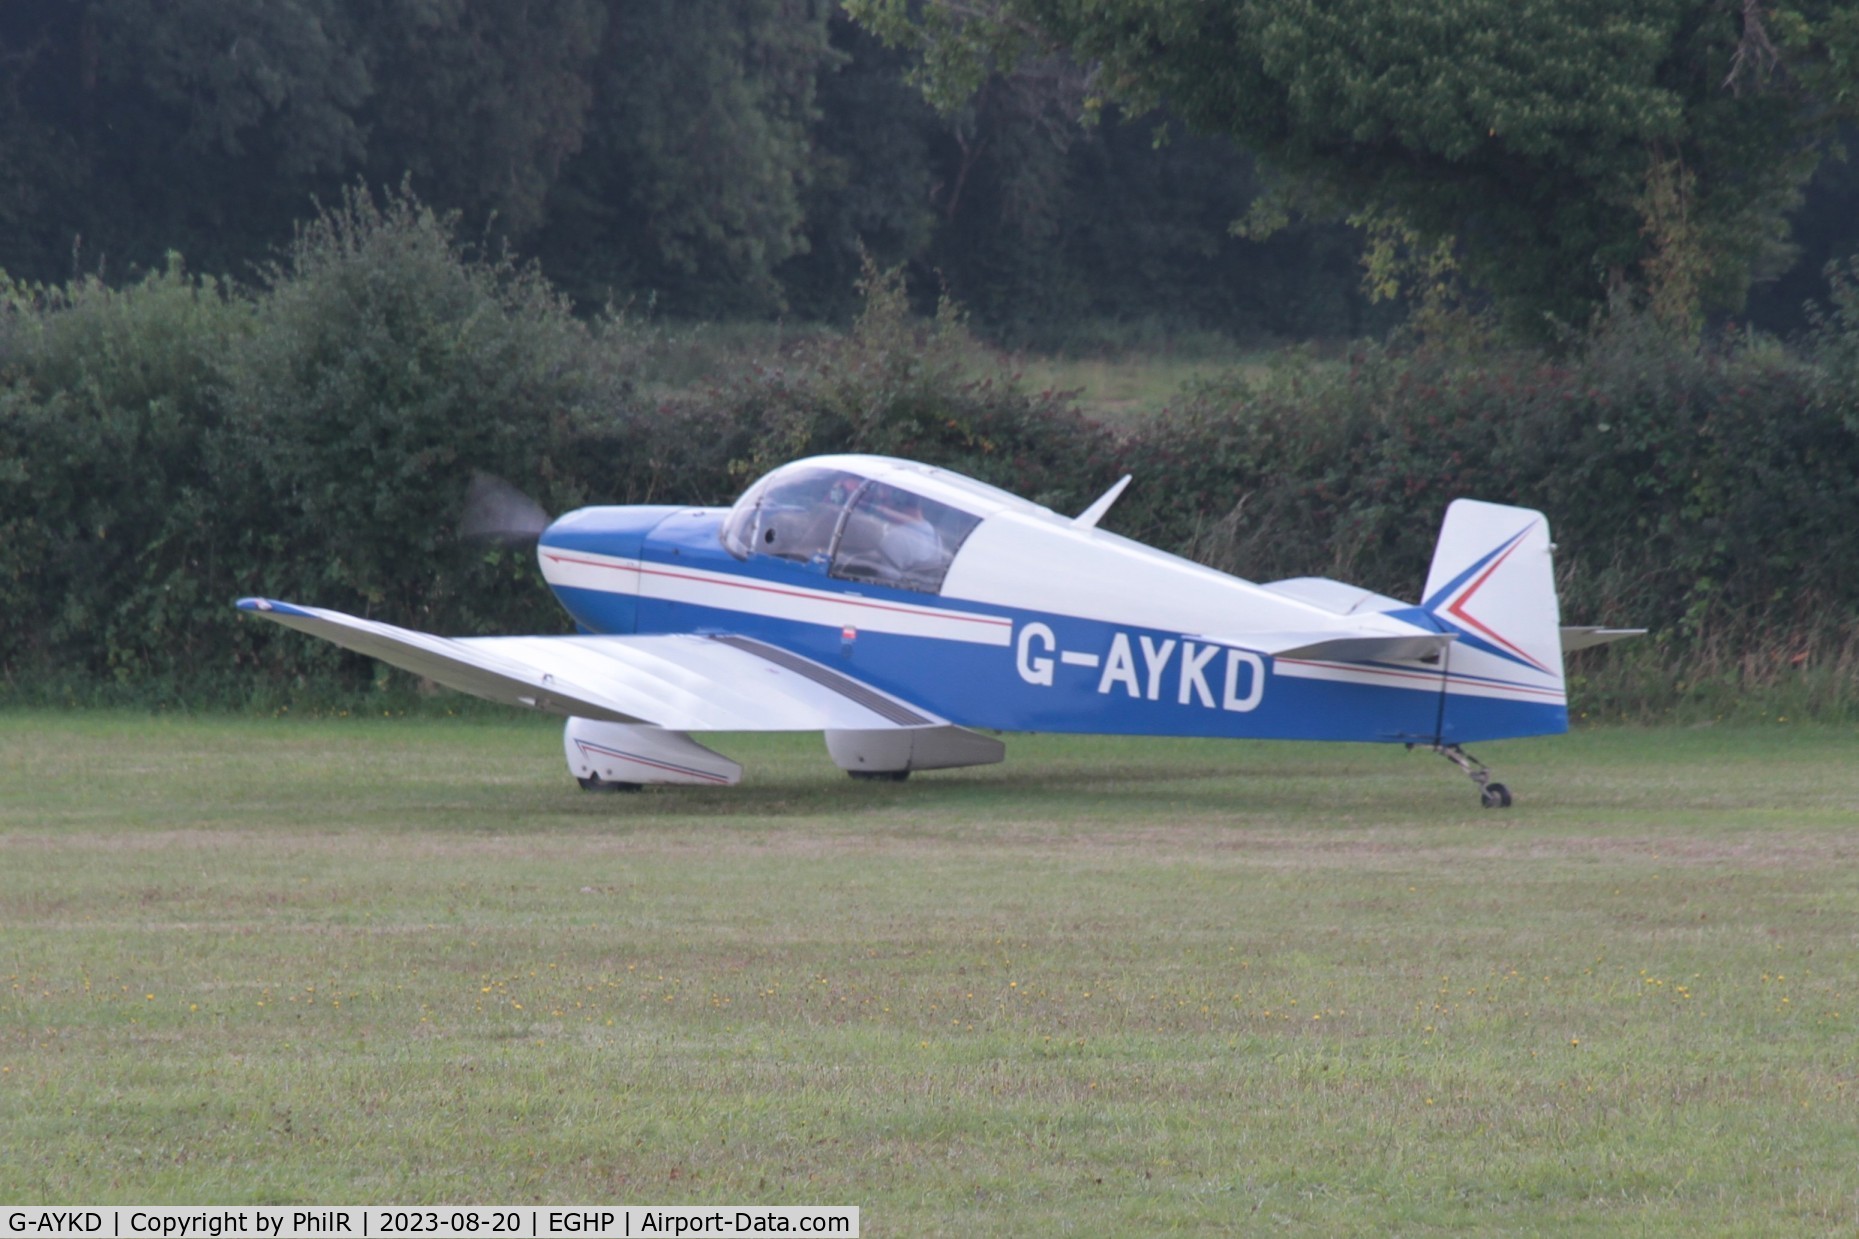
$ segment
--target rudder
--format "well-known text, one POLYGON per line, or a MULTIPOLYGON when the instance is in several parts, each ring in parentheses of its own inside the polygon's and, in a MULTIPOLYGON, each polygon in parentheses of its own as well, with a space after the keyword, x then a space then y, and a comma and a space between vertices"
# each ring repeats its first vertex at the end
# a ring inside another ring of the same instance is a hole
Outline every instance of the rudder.
POLYGON ((1423 596, 1423 609, 1456 639, 1450 649, 1440 721, 1440 743, 1458 743, 1502 737, 1561 733, 1568 728, 1559 612, 1548 523, 1541 511, 1460 498, 1448 506, 1423 596))

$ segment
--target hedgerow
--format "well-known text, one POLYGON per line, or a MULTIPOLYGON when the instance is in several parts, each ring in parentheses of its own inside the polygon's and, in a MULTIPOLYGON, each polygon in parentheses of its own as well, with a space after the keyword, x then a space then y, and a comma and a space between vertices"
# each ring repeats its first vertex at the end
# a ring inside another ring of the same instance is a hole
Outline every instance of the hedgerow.
POLYGON ((474 469, 526 478, 547 503, 578 503, 625 447, 607 428, 626 403, 626 385, 595 330, 579 321, 533 271, 459 244, 452 224, 400 193, 381 202, 358 190, 308 224, 252 291, 188 275, 177 261, 118 291, 84 280, 64 289, 10 288, 0 339, 0 665, 9 695, 29 699, 236 702, 270 686, 330 676, 355 687, 373 675, 362 661, 239 620, 229 604, 242 593, 293 597, 441 630, 472 631, 506 623, 559 624, 518 556, 453 537, 460 503, 474 469))
POLYGON ((1358 582, 1397 596, 1416 596, 1443 508, 1455 497, 1472 496, 1540 508, 1556 536, 1564 621, 1652 627, 1653 640, 1606 656, 1622 667, 1604 682, 1609 713, 1669 709, 1690 690, 1764 686, 1851 664, 1859 594, 1859 389, 1829 355, 1852 344, 1851 299, 1842 292, 1819 340, 1800 354, 1746 342, 1705 349, 1674 338, 1634 312, 1618 311, 1569 357, 1502 351, 1471 361, 1447 351, 1364 349, 1343 365, 1286 367, 1259 379, 1206 386, 1144 433, 1162 490, 1138 516, 1138 533, 1255 580, 1314 573, 1358 582))
POLYGON ((178 259, 119 290, 86 279, 58 289, 7 285, 0 309, 0 697, 17 700, 237 706, 315 692, 331 703, 374 693, 390 680, 371 662, 237 616, 229 604, 241 594, 283 595, 440 632, 559 631, 563 625, 526 552, 462 540, 454 533, 466 485, 478 470, 505 477, 556 511, 585 502, 726 502, 763 469, 804 454, 857 450, 924 458, 1075 512, 1126 470, 1138 478, 1107 525, 1255 580, 1327 574, 1407 598, 1417 594, 1445 504, 1462 494, 1541 507, 1555 532, 1566 620, 1653 627, 1651 640, 1574 664, 1578 713, 1731 712, 1751 691, 1815 714, 1853 712, 1859 590, 1859 267, 1837 271, 1811 336, 1794 349, 1732 337, 1701 348, 1622 308, 1564 350, 1366 346, 1339 361, 1286 352, 1262 373, 1202 383, 1152 421, 1116 434, 1083 415, 1069 393, 1033 390, 972 342, 951 306, 929 323, 911 317, 898 277, 867 268, 858 325, 721 374, 711 386, 646 403, 632 377, 640 336, 623 315, 581 320, 532 269, 459 241, 454 222, 397 193, 378 201, 359 190, 320 214, 250 289, 190 275, 178 259))

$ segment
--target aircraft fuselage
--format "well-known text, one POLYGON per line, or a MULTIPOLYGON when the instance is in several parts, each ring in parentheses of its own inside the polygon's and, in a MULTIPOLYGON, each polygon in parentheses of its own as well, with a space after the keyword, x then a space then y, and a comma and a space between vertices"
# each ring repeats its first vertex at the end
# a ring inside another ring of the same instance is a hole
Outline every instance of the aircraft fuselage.
POLYGON ((1246 644, 1247 632, 1376 626, 1390 634, 1437 634, 1447 628, 1421 607, 1348 617, 1103 532, 1010 509, 983 517, 949 563, 939 593, 836 578, 827 555, 803 559, 731 552, 723 534, 731 509, 616 507, 583 509, 550 527, 538 550, 544 575, 579 627, 593 634, 717 633, 750 637, 792 651, 972 728, 1026 731, 1435 743, 1559 732, 1567 728, 1559 682, 1551 692, 1525 676, 1474 676, 1451 670, 1451 658, 1350 660, 1319 657, 1278 657, 1246 644))

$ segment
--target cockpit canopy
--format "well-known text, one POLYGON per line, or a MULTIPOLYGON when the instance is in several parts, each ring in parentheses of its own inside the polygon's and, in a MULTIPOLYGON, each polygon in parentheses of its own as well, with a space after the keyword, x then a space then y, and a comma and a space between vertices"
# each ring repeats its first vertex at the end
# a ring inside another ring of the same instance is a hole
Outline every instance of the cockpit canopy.
MULTIPOLYGON (((961 495, 946 483, 937 484, 932 470, 913 475, 906 464, 873 457, 830 457, 796 462, 770 472, 747 490, 731 510, 722 527, 722 543, 735 557, 768 556, 805 564, 832 577, 924 592, 939 592, 953 557, 983 517, 958 505, 961 495)), ((988 488, 960 479, 979 494, 988 488)))

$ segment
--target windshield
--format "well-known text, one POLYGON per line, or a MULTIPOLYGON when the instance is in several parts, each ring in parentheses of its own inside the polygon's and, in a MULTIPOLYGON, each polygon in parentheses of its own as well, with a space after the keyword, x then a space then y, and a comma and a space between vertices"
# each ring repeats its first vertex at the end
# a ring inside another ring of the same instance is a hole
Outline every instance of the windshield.
POLYGON ((979 522, 978 517, 897 486, 876 482, 865 485, 850 506, 834 548, 831 566, 832 575, 843 579, 869 581, 924 592, 938 592, 956 552, 979 522))
POLYGON ((869 582, 923 592, 938 592, 954 556, 981 518, 896 485, 875 481, 843 469, 817 465, 794 465, 773 471, 744 494, 726 519, 721 534, 725 547, 736 557, 767 556, 810 565, 839 579, 869 582))
POLYGON ((726 520, 721 536, 727 549, 740 558, 752 554, 768 555, 804 563, 828 557, 841 513, 864 480, 844 470, 816 467, 789 468, 773 471, 743 495, 726 520))

